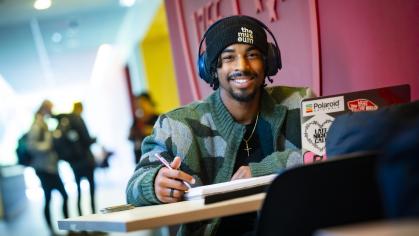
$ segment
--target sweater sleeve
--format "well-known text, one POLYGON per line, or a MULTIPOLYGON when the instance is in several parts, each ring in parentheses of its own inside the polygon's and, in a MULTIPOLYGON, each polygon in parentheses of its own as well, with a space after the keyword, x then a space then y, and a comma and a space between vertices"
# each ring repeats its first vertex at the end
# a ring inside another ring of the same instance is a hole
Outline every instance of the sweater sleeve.
POLYGON ((302 158, 300 152, 300 150, 296 149, 288 149, 284 151, 277 151, 265 157, 261 162, 255 163, 248 163, 251 170, 253 177, 266 175, 271 174, 292 166, 298 165, 302 163, 302 158))
POLYGON ((152 205, 161 203, 157 198, 154 192, 154 179, 158 172, 160 168, 151 168, 147 170, 143 168, 138 168, 134 173, 134 174, 129 181, 126 190, 127 202, 136 206, 152 205))
POLYGON ((126 198, 127 202, 136 206, 144 206, 148 205, 161 204, 155 193, 154 184, 154 180, 162 165, 154 156, 155 153, 166 152, 168 147, 165 144, 168 140, 161 140, 157 137, 167 137, 170 131, 159 126, 157 121, 152 134, 144 139, 142 146, 142 155, 139 163, 138 163, 133 175, 128 182, 126 190, 126 198))

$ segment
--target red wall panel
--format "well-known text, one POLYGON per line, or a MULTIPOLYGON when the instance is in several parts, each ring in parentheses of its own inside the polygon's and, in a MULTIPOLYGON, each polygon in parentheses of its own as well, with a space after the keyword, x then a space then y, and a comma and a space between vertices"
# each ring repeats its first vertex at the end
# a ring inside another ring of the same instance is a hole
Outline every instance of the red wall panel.
POLYGON ((282 56, 283 68, 273 79, 275 85, 279 84, 293 86, 305 86, 316 87, 318 68, 317 63, 319 58, 312 55, 317 49, 317 41, 313 39, 312 24, 316 17, 311 15, 310 4, 315 1, 295 0, 209 0, 165 0, 166 6, 176 71, 181 103, 184 104, 207 96, 213 89, 199 78, 196 65, 200 37, 209 25, 218 18, 239 14, 253 16, 265 23, 272 31, 277 39, 282 56))
POLYGON ((200 36, 210 23, 218 18, 241 13, 258 18, 270 27, 277 38, 282 55, 283 68, 274 79, 274 83, 292 86, 309 86, 319 95, 328 95, 400 84, 410 84, 412 92, 412 99, 419 100, 419 1, 415 0, 250 0, 165 0, 166 5, 178 85, 182 104, 204 97, 212 91, 209 86, 199 79, 196 64, 200 36), (272 21, 273 14, 278 18, 272 21))
POLYGON ((411 85, 412 99, 419 100, 419 1, 415 0, 353 0, 347 1, 325 0, 318 0, 318 10, 320 34, 323 94, 327 95, 407 83, 411 85))

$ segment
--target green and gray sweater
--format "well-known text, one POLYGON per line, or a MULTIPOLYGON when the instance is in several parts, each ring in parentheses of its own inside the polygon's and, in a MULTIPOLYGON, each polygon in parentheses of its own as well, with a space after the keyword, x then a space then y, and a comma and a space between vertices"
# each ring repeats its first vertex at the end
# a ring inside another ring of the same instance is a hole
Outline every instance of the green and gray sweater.
MULTIPOLYGON (((162 153, 170 162, 176 155, 182 158, 181 170, 193 176, 196 181, 194 186, 211 184, 229 181, 232 177, 236 156, 245 131, 245 126, 236 122, 228 111, 221 100, 219 89, 203 101, 195 102, 160 116, 154 126, 153 133, 144 139, 142 146, 142 156, 133 175, 129 181, 126 192, 128 203, 138 206, 161 204, 154 193, 154 179, 162 165, 154 155, 156 153, 162 153)), ((259 176, 273 173, 290 166, 303 163, 300 151, 300 127, 299 110, 290 110, 279 103, 274 95, 275 91, 270 90, 269 94, 264 88, 261 98, 261 108, 257 130, 261 147, 267 155, 260 163, 248 163, 253 176, 259 176)), ((219 219, 210 220, 183 225, 178 234, 185 235, 213 235, 219 219)))

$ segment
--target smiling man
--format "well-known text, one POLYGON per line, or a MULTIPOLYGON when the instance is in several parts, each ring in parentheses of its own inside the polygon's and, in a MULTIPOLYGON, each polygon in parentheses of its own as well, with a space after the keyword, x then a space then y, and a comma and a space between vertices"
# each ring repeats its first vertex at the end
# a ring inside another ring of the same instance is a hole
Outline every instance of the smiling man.
MULTIPOLYGON (((213 184, 238 179, 271 174, 302 161, 300 154, 300 142, 299 110, 292 111, 280 104, 273 88, 265 89, 265 78, 275 75, 281 67, 280 57, 276 42, 269 30, 262 22, 247 16, 232 16, 217 21, 205 33, 200 45, 198 66, 200 77, 214 88, 214 92, 204 100, 195 102, 162 115, 158 119, 151 135, 144 139, 142 147, 142 156, 127 187, 127 202, 139 206, 176 202, 182 200, 187 187, 185 181, 193 186, 213 184), (171 162, 171 169, 163 166, 155 156, 158 152, 171 162), (265 30, 269 32, 276 44, 268 42, 265 30), (205 40, 206 50, 201 53, 201 46, 205 40)), ((183 225, 180 229, 180 235, 241 235, 253 230, 256 217, 256 212, 183 225)))

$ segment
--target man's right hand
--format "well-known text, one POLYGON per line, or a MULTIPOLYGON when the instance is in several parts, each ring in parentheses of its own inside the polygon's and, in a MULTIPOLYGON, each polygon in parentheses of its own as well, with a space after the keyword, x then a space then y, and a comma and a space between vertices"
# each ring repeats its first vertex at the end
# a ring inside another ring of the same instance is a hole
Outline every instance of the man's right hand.
POLYGON ((194 178, 190 175, 178 169, 181 164, 181 158, 176 156, 172 163, 170 164, 173 169, 170 169, 166 167, 161 168, 158 173, 155 179, 154 186, 155 192, 157 197, 161 202, 166 203, 170 203, 177 202, 183 200, 183 196, 185 192, 189 188, 181 181, 185 181, 193 185, 195 182, 194 178))

